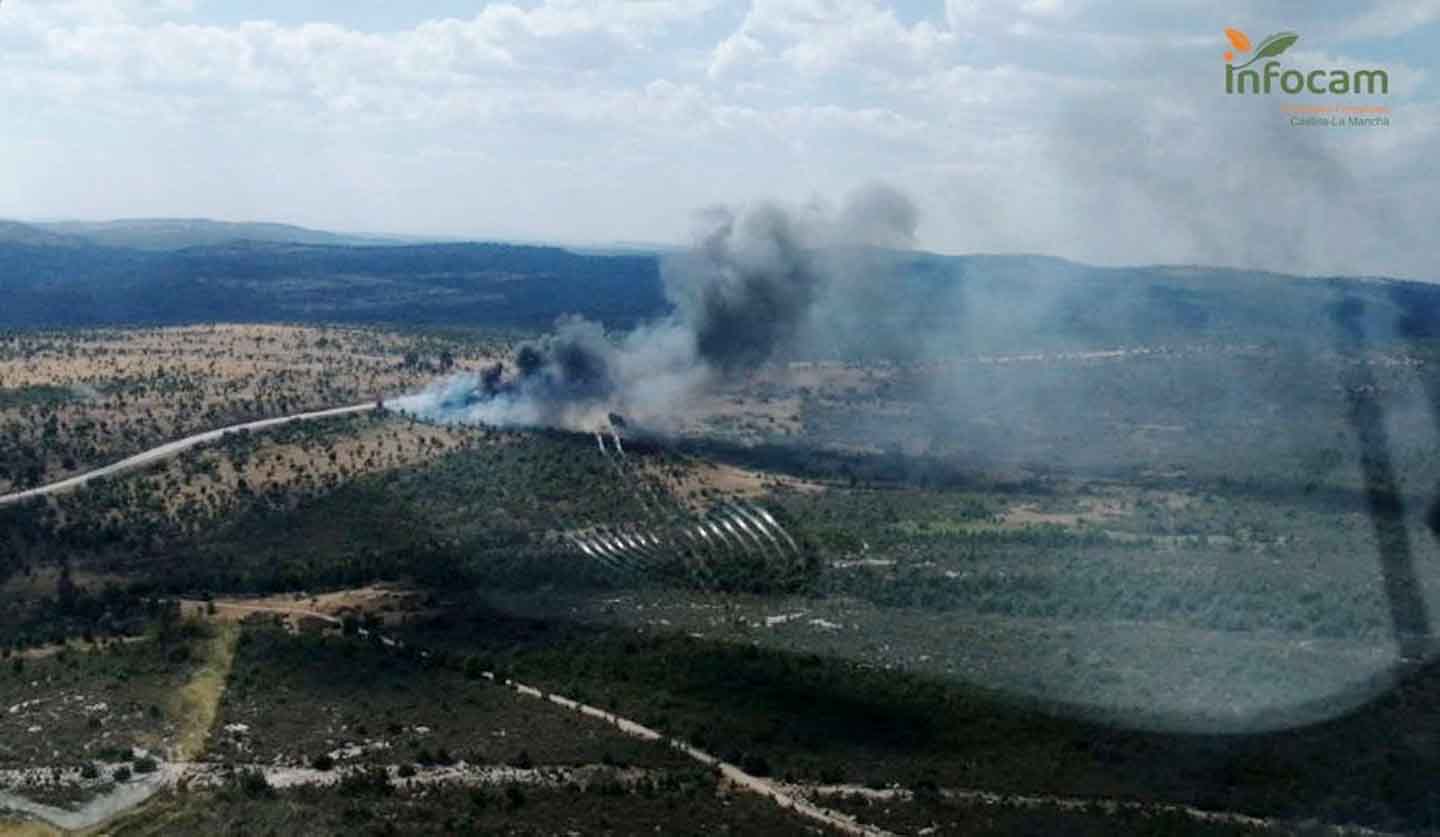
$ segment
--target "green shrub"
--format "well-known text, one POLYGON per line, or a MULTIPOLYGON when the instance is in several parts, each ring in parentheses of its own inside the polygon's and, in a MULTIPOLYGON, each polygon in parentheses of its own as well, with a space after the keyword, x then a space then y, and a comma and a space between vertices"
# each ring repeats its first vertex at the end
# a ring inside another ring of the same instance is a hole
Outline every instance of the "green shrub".
POLYGON ((274 797, 274 791, 262 771, 252 769, 248 769, 237 774, 233 781, 235 785, 243 795, 249 798, 256 799, 274 797))
POLYGON ((340 794, 347 797, 373 797, 386 796, 392 793, 394 789, 387 771, 382 767, 370 767, 349 772, 342 777, 338 787, 340 794))

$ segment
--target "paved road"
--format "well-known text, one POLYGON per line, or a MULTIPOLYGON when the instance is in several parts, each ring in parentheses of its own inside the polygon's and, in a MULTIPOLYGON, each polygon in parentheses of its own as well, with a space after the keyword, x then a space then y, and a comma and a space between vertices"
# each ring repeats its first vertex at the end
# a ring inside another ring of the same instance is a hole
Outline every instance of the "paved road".
POLYGON ((198 445, 217 440, 228 434, 243 431, 258 431, 290 423, 374 411, 378 406, 374 402, 249 422, 197 434, 167 443, 110 465, 38 488, 0 496, 0 507, 29 499, 67 492, 83 486, 93 480, 141 468, 169 458, 198 445))

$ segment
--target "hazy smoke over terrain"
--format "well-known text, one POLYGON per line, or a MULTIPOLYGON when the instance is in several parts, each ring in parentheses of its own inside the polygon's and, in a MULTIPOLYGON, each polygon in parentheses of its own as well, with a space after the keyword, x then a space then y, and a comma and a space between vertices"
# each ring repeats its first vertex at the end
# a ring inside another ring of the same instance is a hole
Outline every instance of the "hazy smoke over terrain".
POLYGON ((395 401, 396 407, 431 419, 505 425, 542 425, 583 429, 600 424, 611 411, 662 428, 683 413, 686 401, 716 382, 761 364, 795 341, 818 308, 844 305, 853 295, 827 293, 844 269, 844 261, 824 252, 837 247, 907 247, 913 244, 917 213, 910 199, 892 188, 876 185, 855 192, 836 212, 812 205, 798 210, 769 202, 737 210, 721 207, 702 211, 695 247, 689 252, 663 260, 662 279, 675 313, 612 341, 599 324, 577 317, 563 319, 550 336, 520 346, 511 364, 441 380, 423 393, 395 401))

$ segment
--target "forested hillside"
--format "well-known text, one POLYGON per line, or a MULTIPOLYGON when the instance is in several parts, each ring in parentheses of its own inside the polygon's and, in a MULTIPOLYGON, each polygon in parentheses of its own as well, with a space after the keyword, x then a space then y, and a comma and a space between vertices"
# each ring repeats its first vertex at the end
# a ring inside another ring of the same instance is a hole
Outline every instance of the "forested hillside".
MULTIPOLYGON (((21 224, 0 224, 0 328, 284 321, 546 327, 561 315, 575 312, 620 329, 663 314, 670 308, 661 281, 664 255, 644 252, 619 254, 583 253, 552 247, 483 243, 347 246, 298 242, 242 241, 165 250, 97 245, 93 240, 21 224)), ((848 360, 924 360, 927 352, 1016 351, 1219 340, 1333 344, 1342 309, 1358 333, 1371 341, 1433 336, 1440 323, 1440 288, 1432 284, 1352 277, 1302 277, 1205 267, 1102 268, 1037 256, 954 255, 841 248, 815 255, 824 299, 799 350, 807 356, 848 360)))

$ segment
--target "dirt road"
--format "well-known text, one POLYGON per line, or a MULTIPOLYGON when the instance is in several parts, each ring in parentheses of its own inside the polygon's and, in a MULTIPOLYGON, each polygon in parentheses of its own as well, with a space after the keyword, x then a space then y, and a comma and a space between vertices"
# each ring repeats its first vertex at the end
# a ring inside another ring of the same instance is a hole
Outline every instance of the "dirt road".
POLYGON ((112 464, 44 486, 0 496, 0 506, 22 502, 29 499, 63 493, 83 486, 92 481, 138 469, 172 457, 196 446, 219 439, 231 433, 259 431, 296 422, 368 412, 378 408, 374 402, 249 422, 196 434, 159 446, 112 464))
MULTIPOLYGON (((756 776, 709 753, 622 716, 509 679, 501 680, 487 671, 482 676, 528 697, 543 700, 609 724, 625 734, 645 740, 664 742, 719 773, 735 787, 763 796, 773 802, 833 831, 855 837, 894 837, 893 833, 824 806, 822 799, 852 795, 908 802, 913 794, 901 788, 878 789, 859 786, 791 784, 756 776)), ((940 793, 950 800, 975 805, 995 805, 1082 811, 1098 808, 1112 813, 1135 812, 1178 814, 1198 823, 1214 823, 1286 831, 1295 827, 1292 822, 1231 812, 1205 810, 1184 805, 1042 795, 1007 794, 968 788, 941 789, 940 793)), ((23 813, 67 829, 90 827, 140 805, 159 790, 210 769, 186 761, 162 763, 159 773, 95 800, 76 812, 35 803, 16 795, 0 792, 0 808, 23 813)), ((335 625, 342 621, 335 614, 303 607, 282 607, 263 601, 214 601, 214 615, 229 622, 256 613, 318 619, 335 625)), ((336 775, 292 768, 275 768, 275 779, 284 785, 333 782, 336 775)), ((1357 837, 1388 837, 1386 833, 1358 827, 1316 825, 1320 832, 1357 837)), ((188 599, 181 604, 194 613, 205 612, 212 604, 188 599)), ((389 645, 399 644, 388 637, 381 637, 389 645)), ((448 774, 435 781, 450 781, 448 774)))

